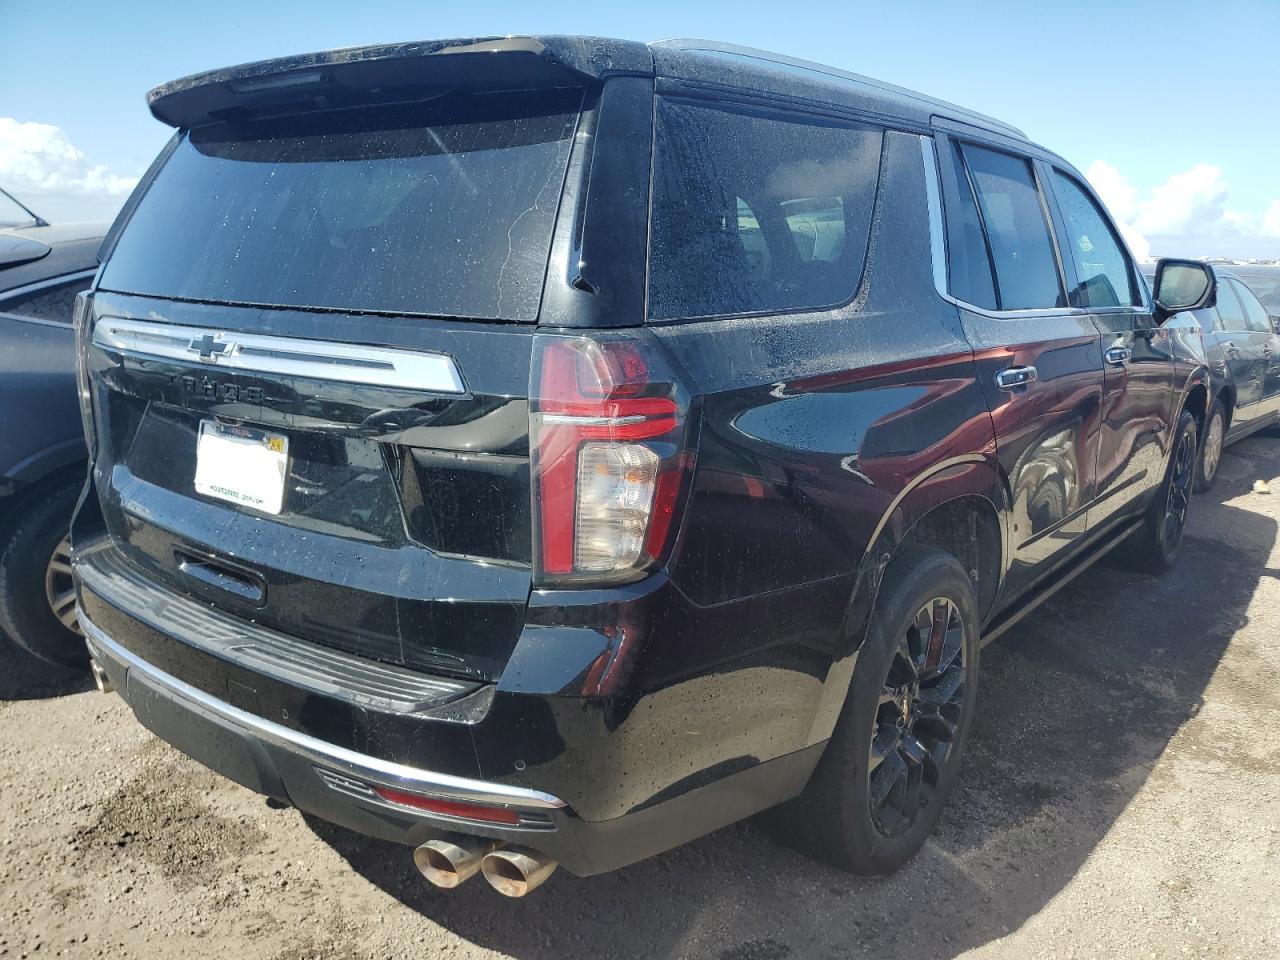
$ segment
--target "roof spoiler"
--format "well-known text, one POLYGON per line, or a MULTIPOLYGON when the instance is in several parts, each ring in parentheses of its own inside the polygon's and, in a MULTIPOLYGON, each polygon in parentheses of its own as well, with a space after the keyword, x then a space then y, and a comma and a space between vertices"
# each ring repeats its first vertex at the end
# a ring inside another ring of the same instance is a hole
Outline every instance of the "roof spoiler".
POLYGON ((493 89, 560 86, 615 74, 653 75, 653 57, 645 45, 633 42, 581 37, 534 36, 444 40, 346 48, 260 61, 189 76, 152 89, 146 99, 154 117, 173 127, 190 128, 235 116, 294 109, 329 109, 353 103, 405 101, 462 85, 493 89))

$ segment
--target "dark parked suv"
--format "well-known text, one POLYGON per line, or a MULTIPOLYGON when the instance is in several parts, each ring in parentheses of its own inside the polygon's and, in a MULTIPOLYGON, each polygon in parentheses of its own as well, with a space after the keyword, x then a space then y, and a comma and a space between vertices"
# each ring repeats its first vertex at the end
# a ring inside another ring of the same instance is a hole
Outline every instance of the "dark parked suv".
POLYGON ((654 44, 558 37, 448 41, 336 51, 201 74, 152 91, 152 113, 179 130, 114 227, 100 280, 79 308, 84 397, 94 428, 94 488, 73 531, 83 624, 97 672, 160 737, 240 783, 357 831, 414 845, 422 873, 448 887, 480 871, 503 893, 523 895, 560 863, 578 875, 618 868, 763 810, 804 850, 862 873, 895 869, 923 843, 954 780, 975 706, 980 646, 1122 539, 1142 567, 1162 571, 1178 552, 1206 391, 1198 338, 1160 324, 1171 311, 1213 302, 1213 274, 1199 263, 1163 261, 1154 304, 1103 208, 1078 172, 1007 125, 908 91, 771 55, 691 41, 654 44))
MULTIPOLYGON (((1280 338, 1265 306, 1237 274, 1233 265, 1213 265, 1219 284, 1216 303, 1193 314, 1203 331, 1205 355, 1210 373, 1211 392, 1196 474, 1196 488, 1203 492, 1214 484, 1224 447, 1280 421, 1280 338)), ((1154 266, 1143 270, 1154 280, 1154 266)))
POLYGON ((84 482, 87 458, 75 388, 75 355, 72 316, 76 294, 89 287, 97 265, 97 252, 106 231, 106 224, 49 224, 0 191, 0 258, 0 448, 0 631, 37 656, 62 664, 83 667, 88 657, 78 633, 70 557, 69 525, 84 482))

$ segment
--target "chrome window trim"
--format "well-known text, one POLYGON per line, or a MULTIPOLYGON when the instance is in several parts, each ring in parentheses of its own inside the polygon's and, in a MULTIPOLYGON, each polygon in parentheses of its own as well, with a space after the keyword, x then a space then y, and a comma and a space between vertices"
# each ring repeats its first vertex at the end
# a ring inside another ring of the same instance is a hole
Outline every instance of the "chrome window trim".
POLYGON ((261 739, 303 755, 309 760, 333 770, 383 785, 425 795, 487 805, 497 805, 529 810, 557 810, 565 807, 565 802, 552 795, 532 789, 478 780, 425 770, 371 756, 327 742, 245 711, 192 686, 143 660, 119 644, 81 613, 80 622, 87 636, 91 651, 106 656, 173 694, 261 739))
POLYGON ((101 349, 160 359, 202 363, 229 370, 455 394, 466 393, 462 379, 453 358, 440 353, 244 333, 103 316, 94 326, 92 342, 101 349))
POLYGON ((935 288, 940 294, 946 295, 948 282, 947 271, 945 237, 945 227, 943 222, 936 152, 932 137, 921 136, 920 138, 925 175, 925 186, 930 228, 930 246, 933 276, 935 288))
POLYGON ((946 271, 946 252, 944 218, 941 202, 940 180, 937 168, 937 158, 933 137, 921 135, 921 140, 926 197, 928 208, 931 254, 933 258, 933 274, 935 290, 942 299, 969 312, 988 318, 1003 320, 1034 319, 1071 316, 1076 317, 1087 315, 1089 311, 1082 308, 1062 307, 1010 310, 991 310, 959 299, 949 292, 946 271))

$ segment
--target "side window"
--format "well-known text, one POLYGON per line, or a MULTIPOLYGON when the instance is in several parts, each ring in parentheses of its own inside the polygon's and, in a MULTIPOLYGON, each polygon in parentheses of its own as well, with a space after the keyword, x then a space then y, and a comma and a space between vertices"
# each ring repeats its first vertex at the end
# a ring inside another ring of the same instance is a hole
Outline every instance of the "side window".
POLYGON ((948 218, 952 220, 951 241, 948 245, 948 266, 950 293, 964 302, 988 309, 998 309, 991 262, 981 220, 967 172, 958 151, 952 151, 959 198, 959 211, 948 211, 948 218))
POLYGON ((1228 281, 1237 295, 1244 309, 1249 329, 1255 332, 1273 333, 1273 330, 1268 313, 1261 303, 1245 285, 1233 279, 1228 281))
POLYGON ((1008 154, 964 144, 962 150, 975 190, 995 268, 999 306, 1004 310, 1048 308, 1066 306, 1048 227, 1030 165, 1026 160, 1008 154))
POLYGON ((1220 320, 1220 329, 1225 331, 1244 332, 1249 330, 1247 318, 1229 280, 1221 277, 1218 284, 1217 309, 1220 320))
POLYGON ((1075 180, 1059 171, 1054 170, 1055 191, 1065 223, 1079 281, 1070 298, 1072 306, 1100 308, 1132 305, 1137 303, 1129 258, 1116 238, 1114 229, 1092 198, 1075 180))
POLYGON ((828 308, 850 301, 861 281, 879 172, 883 131, 870 125, 831 120, 762 107, 663 97, 658 100, 653 206, 650 225, 649 314, 652 319, 680 319, 828 308))
POLYGON ((0 313, 71 324, 75 298, 78 293, 89 288, 92 277, 81 277, 74 280, 47 287, 34 292, 7 299, 0 298, 0 313))

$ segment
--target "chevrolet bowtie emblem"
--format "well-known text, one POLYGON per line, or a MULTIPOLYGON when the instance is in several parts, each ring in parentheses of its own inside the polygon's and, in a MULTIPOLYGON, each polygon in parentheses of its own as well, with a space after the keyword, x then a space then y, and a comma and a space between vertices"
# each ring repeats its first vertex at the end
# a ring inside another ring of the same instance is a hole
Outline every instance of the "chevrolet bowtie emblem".
POLYGON ((187 348, 189 352, 197 353, 202 361, 208 363, 216 363, 218 356, 227 356, 232 352, 234 344, 221 341, 208 333, 199 338, 191 340, 187 348))

